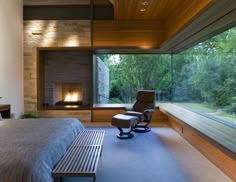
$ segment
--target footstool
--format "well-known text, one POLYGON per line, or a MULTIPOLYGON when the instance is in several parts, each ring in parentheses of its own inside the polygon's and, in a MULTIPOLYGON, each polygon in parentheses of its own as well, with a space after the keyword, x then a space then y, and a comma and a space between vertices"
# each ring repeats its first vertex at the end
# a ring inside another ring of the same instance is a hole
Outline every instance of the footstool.
POLYGON ((137 124, 138 118, 137 116, 131 116, 123 114, 118 114, 112 117, 112 125, 117 127, 121 133, 117 134, 117 138, 122 139, 126 139, 133 138, 133 134, 131 133, 135 125, 137 124), (131 129, 127 132, 124 132, 123 129, 124 128, 129 128, 131 129))

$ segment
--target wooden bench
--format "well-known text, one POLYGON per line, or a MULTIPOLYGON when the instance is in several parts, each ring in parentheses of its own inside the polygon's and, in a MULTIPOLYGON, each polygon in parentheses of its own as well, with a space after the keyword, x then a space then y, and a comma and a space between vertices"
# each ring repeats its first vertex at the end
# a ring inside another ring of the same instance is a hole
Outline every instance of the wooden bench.
POLYGON ((62 177, 91 177, 93 178, 93 182, 95 182, 96 178, 96 171, 98 163, 99 157, 101 156, 102 152, 103 139, 104 137, 105 131, 101 130, 85 130, 79 133, 79 134, 68 149, 61 159, 58 163, 53 170, 52 174, 55 182, 58 179, 62 180, 62 177))

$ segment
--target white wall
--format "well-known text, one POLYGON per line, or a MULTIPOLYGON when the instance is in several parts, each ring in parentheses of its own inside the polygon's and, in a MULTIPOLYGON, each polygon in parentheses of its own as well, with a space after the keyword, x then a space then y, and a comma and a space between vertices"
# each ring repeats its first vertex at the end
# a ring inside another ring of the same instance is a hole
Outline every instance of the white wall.
POLYGON ((22 0, 0 0, 0 97, 4 97, 0 100, 0 104, 11 104, 11 112, 17 119, 23 112, 23 4, 22 0))

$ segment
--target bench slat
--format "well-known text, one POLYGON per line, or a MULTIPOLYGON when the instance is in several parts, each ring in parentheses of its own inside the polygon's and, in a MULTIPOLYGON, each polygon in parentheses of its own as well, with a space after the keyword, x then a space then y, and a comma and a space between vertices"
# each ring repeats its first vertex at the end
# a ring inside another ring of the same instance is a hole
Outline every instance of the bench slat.
POLYGON ((97 166, 102 149, 102 145, 105 131, 101 130, 87 130, 80 132, 80 133, 73 142, 67 151, 62 158, 58 163, 52 172, 54 177, 71 176, 88 176, 95 177, 97 166))
POLYGON ((102 131, 91 130, 91 131, 89 130, 87 131, 82 131, 81 133, 75 140, 72 144, 72 146, 77 145, 101 145, 103 141, 101 140, 103 140, 104 132, 102 131), (95 140, 92 140, 93 139, 95 140))

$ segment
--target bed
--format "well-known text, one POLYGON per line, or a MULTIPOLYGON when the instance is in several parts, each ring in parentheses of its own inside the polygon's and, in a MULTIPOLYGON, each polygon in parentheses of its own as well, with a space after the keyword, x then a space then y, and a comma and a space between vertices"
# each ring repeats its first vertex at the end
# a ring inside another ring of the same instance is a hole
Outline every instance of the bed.
POLYGON ((53 180, 51 173, 53 168, 65 152, 80 131, 85 129, 79 120, 74 118, 55 118, 53 119, 4 119, 0 121, 0 181, 5 182, 5 181, 10 182, 52 182, 53 180))

